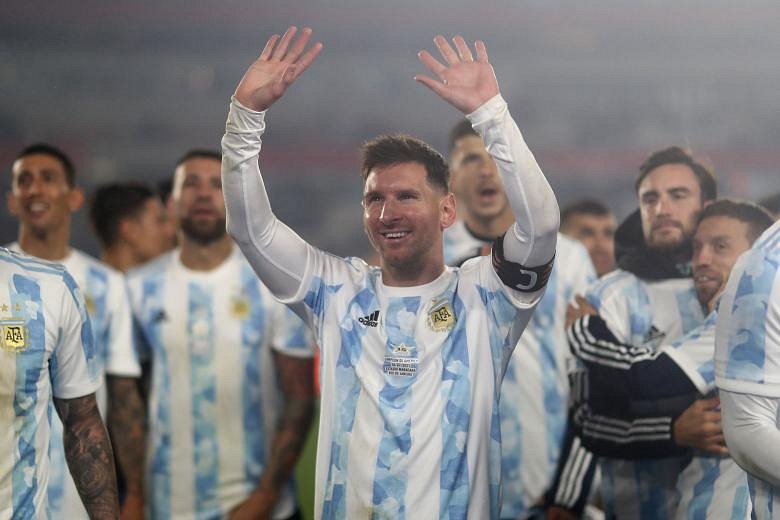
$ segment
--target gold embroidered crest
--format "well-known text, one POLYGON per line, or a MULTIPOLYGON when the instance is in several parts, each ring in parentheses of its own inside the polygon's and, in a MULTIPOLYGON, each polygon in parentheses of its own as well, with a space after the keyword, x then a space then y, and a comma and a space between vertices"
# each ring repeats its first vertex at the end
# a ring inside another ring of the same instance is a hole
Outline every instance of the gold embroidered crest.
POLYGON ((427 321, 431 330, 435 332, 445 332, 450 330, 454 327, 456 320, 451 304, 447 301, 438 304, 434 301, 433 308, 429 313, 427 321))
POLYGON ((0 345, 5 350, 12 353, 21 353, 28 349, 27 338, 27 331, 24 320, 16 318, 0 319, 2 337, 0 339, 0 345))
POLYGON ((244 320, 248 318, 250 314, 250 305, 248 299, 242 296, 243 297, 233 297, 231 304, 231 315, 235 318, 239 320, 244 320))
POLYGON ((94 298, 90 297, 91 296, 84 295, 86 309, 89 316, 91 317, 95 315, 96 308, 96 304, 94 298))

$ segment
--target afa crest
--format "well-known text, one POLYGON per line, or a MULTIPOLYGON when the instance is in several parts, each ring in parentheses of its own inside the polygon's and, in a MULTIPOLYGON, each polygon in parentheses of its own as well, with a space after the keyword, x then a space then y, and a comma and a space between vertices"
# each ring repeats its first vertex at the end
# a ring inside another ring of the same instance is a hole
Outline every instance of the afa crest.
POLYGON ((95 299, 90 296, 86 295, 84 295, 84 299, 87 312, 90 317, 95 316, 96 310, 96 304, 95 299))
POLYGON ((456 321, 456 317, 449 301, 445 301, 443 302, 434 302, 432 305, 433 309, 429 312, 427 321, 430 329, 435 332, 446 332, 454 328, 456 321))
POLYGON ((238 320, 243 320, 247 319, 250 315, 250 302, 246 297, 242 296, 232 298, 230 312, 233 317, 238 320))
POLYGON ((12 318, 10 319, 4 319, 0 320, 1 331, 0 344, 4 350, 13 353, 21 353, 28 349, 27 338, 27 331, 24 320, 12 318))

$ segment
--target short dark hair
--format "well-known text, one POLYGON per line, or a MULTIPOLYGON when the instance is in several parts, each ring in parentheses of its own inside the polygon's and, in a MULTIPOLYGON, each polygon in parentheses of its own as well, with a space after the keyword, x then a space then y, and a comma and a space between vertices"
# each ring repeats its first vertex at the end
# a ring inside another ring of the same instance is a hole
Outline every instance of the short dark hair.
POLYGON ((639 175, 635 184, 635 191, 639 192, 639 187, 642 182, 652 171, 661 166, 669 164, 680 164, 688 166, 693 172, 698 181, 700 189, 702 202, 713 200, 717 197, 717 181, 711 169, 695 159, 691 153, 677 146, 673 146, 655 152, 648 157, 642 164, 639 169, 639 175))
POLYGON ((418 163, 425 167, 428 182, 444 191, 445 193, 449 191, 449 171, 448 166, 442 155, 425 142, 409 135, 401 134, 381 136, 363 144, 362 149, 362 163, 361 172, 364 185, 370 172, 378 166, 386 166, 409 162, 418 163))
POLYGON ((733 218, 747 224, 749 234, 748 238, 751 243, 757 239, 762 233, 774 223, 774 218, 771 213, 764 208, 752 202, 748 201, 725 198, 711 202, 703 207, 699 213, 697 219, 697 225, 707 218, 718 216, 723 216, 733 218))
POLYGON ((765 208, 772 213, 776 214, 780 214, 780 193, 776 193, 774 194, 763 198, 757 203, 761 206, 765 208))
POLYGON ((457 141, 467 136, 474 136, 481 137, 473 128, 471 122, 467 119, 464 118, 454 125, 449 134, 448 146, 449 144, 448 153, 451 154, 456 145, 457 141))
POLYGON ((209 149, 195 148, 189 150, 182 156, 178 160, 175 165, 175 169, 176 168, 185 162, 191 159, 198 158, 214 159, 221 162, 222 158, 222 155, 220 151, 209 149))
POLYGON ((134 182, 106 184, 97 188, 91 198, 89 214, 92 225, 101 244, 105 248, 112 247, 118 238, 119 226, 123 219, 137 216, 141 211, 148 200, 156 198, 157 194, 147 185, 134 182))
POLYGON ((607 216, 612 214, 611 210, 603 203, 598 200, 590 198, 584 198, 582 199, 577 199, 566 204, 561 211, 560 227, 563 227, 567 221, 567 220, 576 215, 583 214, 597 216, 607 216))
POLYGON ((66 182, 71 187, 75 187, 75 169, 72 161, 66 153, 60 149, 50 144, 41 142, 27 146, 16 156, 15 161, 28 156, 41 154, 51 156, 60 162, 66 175, 66 182))

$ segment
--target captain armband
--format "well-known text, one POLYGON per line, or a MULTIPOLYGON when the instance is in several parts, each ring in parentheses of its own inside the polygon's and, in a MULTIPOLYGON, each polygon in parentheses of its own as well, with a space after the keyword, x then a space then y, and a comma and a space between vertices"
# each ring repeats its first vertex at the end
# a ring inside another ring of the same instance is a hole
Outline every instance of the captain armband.
POLYGON ((492 250, 492 265, 500 280, 507 286, 519 291, 531 293, 536 292, 545 287, 549 278, 554 262, 554 255, 549 262, 537 267, 528 267, 507 260, 504 255, 503 245, 504 235, 497 238, 494 242, 492 250))

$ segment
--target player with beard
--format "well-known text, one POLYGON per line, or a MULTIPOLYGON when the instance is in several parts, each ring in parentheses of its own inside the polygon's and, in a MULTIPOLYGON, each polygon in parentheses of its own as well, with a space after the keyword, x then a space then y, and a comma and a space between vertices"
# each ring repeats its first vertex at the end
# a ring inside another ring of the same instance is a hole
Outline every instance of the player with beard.
MULTIPOLYGON (((572 318, 581 316, 569 330, 570 344, 575 355, 586 367, 588 397, 576 404, 574 425, 585 445, 598 455, 632 459, 669 456, 684 453, 684 439, 670 437, 664 424, 695 419, 683 413, 696 399, 713 394, 715 387, 713 363, 715 344, 716 304, 737 259, 774 221, 770 213, 754 204, 723 199, 709 204, 701 211, 693 241, 692 271, 698 301, 708 314, 703 324, 679 339, 656 348, 646 345, 628 345, 617 341, 605 322, 585 299, 579 298, 579 309, 571 309, 572 318), (639 437, 629 432, 651 429, 654 435, 639 437)), ((713 425, 708 442, 712 450, 697 452, 678 480, 677 487, 682 497, 676 518, 730 518, 736 520, 749 517, 750 511, 746 476, 731 458, 723 457, 728 453, 723 444, 723 431, 713 425)))
MULTIPOLYGON (((551 483, 566 425, 568 393, 567 365, 570 357, 564 326, 566 306, 573 295, 583 293, 596 277, 587 250, 576 241, 559 234, 557 238, 557 252, 546 290, 532 318, 517 344, 507 368, 501 387, 500 415, 501 419, 502 493, 501 518, 523 518, 537 512, 534 508, 551 483)), ((457 200, 459 220, 444 231, 444 253, 447 264, 456 266, 473 257, 488 253, 494 240, 505 233, 514 219, 496 164, 486 148, 482 139, 467 120, 461 120, 450 132, 450 158, 451 186, 457 200)))
POLYGON ((290 478, 313 414, 313 345, 302 320, 276 301, 260 282, 226 232, 219 152, 192 150, 177 163, 170 206, 179 223, 179 248, 127 274, 132 305, 137 324, 141 356, 151 360, 152 372, 148 418, 146 473, 148 514, 153 518, 295 518, 299 513, 290 478))
MULTIPOLYGON (((695 229, 697 215, 704 203, 716 197, 717 187, 714 177, 708 169, 679 147, 671 147, 652 154, 640 167, 635 186, 640 208, 627 218, 616 232, 616 253, 618 270, 602 278, 587 291, 586 298, 608 325, 617 340, 622 343, 655 347, 664 342, 671 342, 699 326, 705 318, 690 277, 691 238, 695 229)), ((680 503, 676 490, 677 476, 687 464, 690 456, 684 455, 649 460, 629 460, 605 457, 601 459, 602 485, 601 491, 607 517, 646 519, 671 519, 680 503)), ((548 503, 553 505, 547 518, 568 518, 581 512, 588 494, 596 460, 573 430, 569 428, 555 482, 548 495, 548 503)), ((663 423, 654 434, 671 436, 684 445, 719 454, 723 446, 711 444, 712 428, 719 428, 718 398, 695 401, 683 414, 692 420, 663 423)), ((572 395, 575 402, 581 402, 587 395, 582 370, 572 373, 572 395)), ((626 432, 624 440, 641 440, 642 433, 626 432)))
MULTIPOLYGON (((136 449, 143 434, 142 425, 134 420, 131 410, 141 405, 127 390, 136 386, 141 369, 135 360, 132 339, 132 320, 122 274, 70 245, 72 215, 82 207, 84 192, 76 185, 76 170, 70 158, 61 150, 49 144, 39 143, 28 146, 20 152, 12 166, 11 190, 7 195, 8 210, 19 219, 18 240, 7 248, 63 264, 79 285, 91 318, 98 372, 102 382, 95 396, 111 435, 118 463, 127 483, 128 497, 124 505, 132 509, 137 502, 133 498, 141 488, 140 453, 136 449)), ((62 438, 62 424, 57 417, 52 417, 51 472, 48 489, 49 506, 53 518, 88 518, 75 484, 68 470, 62 438)))

